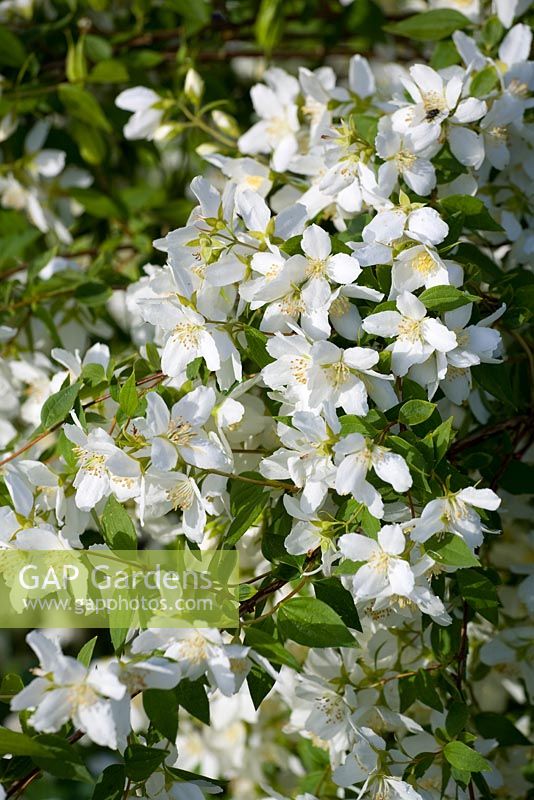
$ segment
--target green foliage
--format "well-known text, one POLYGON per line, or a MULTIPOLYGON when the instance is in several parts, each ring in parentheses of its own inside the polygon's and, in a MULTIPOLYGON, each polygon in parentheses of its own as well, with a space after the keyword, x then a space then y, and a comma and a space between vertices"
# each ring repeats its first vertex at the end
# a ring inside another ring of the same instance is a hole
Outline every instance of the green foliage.
POLYGON ((279 609, 277 620, 280 633, 284 638, 288 638, 300 644, 318 648, 327 647, 354 646, 354 638, 339 615, 329 605, 318 599, 302 597, 296 597, 284 602, 279 609))

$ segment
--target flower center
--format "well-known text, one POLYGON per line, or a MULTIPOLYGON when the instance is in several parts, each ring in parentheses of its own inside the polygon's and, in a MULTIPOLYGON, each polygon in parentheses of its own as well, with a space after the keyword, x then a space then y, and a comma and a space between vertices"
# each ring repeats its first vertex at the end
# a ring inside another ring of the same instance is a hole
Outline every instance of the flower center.
POLYGON ((87 472, 100 477, 105 474, 106 470, 105 465, 106 457, 102 454, 88 451, 81 447, 75 447, 74 452, 78 459, 81 460, 81 468, 87 472))
POLYGON ((194 432, 190 423, 182 419, 178 419, 170 421, 167 436, 170 441, 176 445, 181 446, 187 445, 191 441, 194 436, 194 432))
POLYGON ((413 342, 417 341, 421 339, 420 321, 412 319, 404 316, 399 324, 399 337, 406 339, 413 342))
POLYGON ((385 574, 388 569, 390 559, 390 555, 386 552, 381 550, 372 555, 369 560, 369 562, 372 566, 375 571, 381 574, 385 574))
POLYGON ((292 317, 296 317, 305 311, 305 305, 298 291, 293 293, 288 295, 280 302, 280 308, 282 313, 292 317))
POLYGON ((166 492, 167 498, 173 505, 174 510, 180 509, 185 510, 191 507, 194 499, 194 492, 192 483, 189 479, 178 483, 166 492))
POLYGON ((493 126, 489 131, 489 135, 498 142, 502 142, 506 143, 508 140, 508 129, 504 126, 493 126))
POLYGON ((198 347, 203 329, 203 326, 189 322, 181 322, 176 325, 173 331, 173 339, 179 341, 185 348, 193 348, 198 347))
POLYGON ((324 277, 326 270, 327 260, 321 259, 308 259, 308 264, 306 270, 306 275, 309 277, 324 277))
POLYGON ((341 317, 349 311, 350 307, 350 303, 348 299, 344 296, 340 295, 333 301, 330 307, 329 312, 332 317, 341 317))
POLYGON ((415 163, 416 159, 415 154, 402 150, 396 154, 395 158, 399 171, 403 172, 405 169, 409 169, 415 163))
POLYGON ((514 78, 508 86, 508 90, 514 95, 520 97, 525 97, 528 93, 528 84, 516 78, 514 78))
POLYGON ((333 387, 338 388, 344 384, 349 376, 350 372, 350 368, 342 361, 340 361, 327 365, 323 368, 328 381, 333 387))
POLYGON ((428 252, 424 251, 419 253, 412 261, 412 268, 423 275, 428 275, 435 271, 436 267, 436 263, 432 257, 428 252))
POLYGON ((305 358, 301 357, 297 357, 291 360, 290 369, 292 374, 297 383, 303 384, 307 384, 307 375, 309 364, 309 360, 305 358))
POLYGON ((206 641, 202 635, 198 633, 196 633, 180 644, 179 651, 179 655, 193 664, 199 665, 207 660, 207 646, 206 641))
POLYGON ((97 700, 98 696, 94 689, 85 683, 78 684, 68 687, 68 699, 71 704, 76 707, 87 706, 94 704, 97 700))
POLYGON ((245 177, 244 182, 245 185, 255 191, 256 191, 260 188, 262 184, 264 179, 262 176, 254 175, 249 175, 245 177))

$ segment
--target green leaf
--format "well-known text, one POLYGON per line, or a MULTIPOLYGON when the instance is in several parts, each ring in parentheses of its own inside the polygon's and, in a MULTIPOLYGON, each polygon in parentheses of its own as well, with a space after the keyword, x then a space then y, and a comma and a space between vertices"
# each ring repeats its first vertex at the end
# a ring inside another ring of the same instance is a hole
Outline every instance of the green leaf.
POLYGON ((494 712, 483 712, 475 715, 475 725, 481 736, 487 739, 496 739, 502 747, 515 746, 530 746, 530 741, 505 715, 494 712))
POLYGON ((97 781, 91 800, 123 800, 126 777, 124 766, 121 764, 112 764, 104 769, 97 781))
POLYGON ((462 538, 454 533, 438 534, 431 537, 424 545, 425 552, 439 564, 461 568, 479 566, 480 562, 462 538))
POLYGON ((443 711, 443 705, 435 685, 435 679, 431 671, 420 669, 416 674, 414 683, 417 699, 424 704, 438 711, 443 711))
POLYGON ((88 667, 91 661, 95 645, 98 639, 98 636, 95 636, 83 645, 79 652, 76 659, 86 667, 88 667))
POLYGON ((200 30, 209 24, 211 19, 211 4, 205 0, 195 0, 195 3, 190 0, 168 0, 167 5, 175 10, 183 16, 184 20, 186 33, 190 35, 200 30))
POLYGON ((81 387, 80 381, 65 387, 47 399, 44 404, 41 410, 41 425, 43 429, 47 430, 61 423, 67 416, 74 406, 76 400, 81 387))
POLYGON ((402 406, 399 413, 399 422, 407 425, 414 426, 426 421, 432 415, 436 408, 435 404, 425 400, 410 400, 405 403, 402 406))
POLYGON ((262 369, 274 360, 269 354, 266 348, 267 336, 263 333, 250 326, 245 329, 245 336, 247 343, 249 356, 256 365, 262 369))
POLYGON ((437 9, 415 15, 395 23, 389 24, 383 27, 387 32, 419 41, 435 41, 446 38, 455 31, 460 30, 470 25, 469 19, 459 12, 451 9, 437 9))
POLYGON ((226 548, 233 547, 254 523, 265 507, 267 498, 267 494, 262 486, 257 486, 238 481, 233 481, 232 484, 240 484, 236 487, 236 491, 232 493, 232 499, 233 517, 225 537, 223 545, 226 548))
POLYGON ((114 496, 110 495, 106 503, 102 517, 102 532, 106 543, 113 550, 133 550, 137 549, 137 538, 134 525, 127 512, 124 508, 114 496))
POLYGON ((25 48, 20 38, 2 25, 0 28, 0 64, 10 67, 21 67, 27 56, 25 48))
POLYGON ((508 366, 505 364, 480 364, 471 368, 472 374, 478 386, 508 406, 515 409, 517 407, 514 399, 514 394, 510 380, 508 366))
POLYGON ((120 407, 127 417, 133 416, 138 404, 138 396, 136 384, 135 373, 132 372, 119 391, 119 403, 120 407))
POLYGON ((487 760, 474 750, 463 743, 457 741, 447 743, 443 750, 443 754, 450 765, 455 769, 470 773, 491 770, 491 767, 487 760))
POLYGON ((95 127, 100 128, 107 132, 111 132, 112 128, 102 108, 96 99, 91 93, 77 85, 69 84, 61 84, 58 89, 59 98, 65 107, 68 113, 74 117, 95 127))
POLYGON ((139 744, 134 744, 127 747, 124 754, 126 776, 135 782, 146 780, 160 765, 168 754, 168 750, 151 747, 146 747, 139 744))
POLYGON ((93 783, 93 779, 84 764, 80 755, 73 745, 60 736, 49 734, 43 734, 36 737, 37 741, 46 748, 47 756, 36 755, 32 756, 34 763, 44 771, 63 779, 93 783))
POLYGON ((467 604, 485 618, 494 624, 498 623, 498 609, 500 605, 495 585, 480 571, 473 569, 466 569, 458 572, 455 577, 458 584, 460 594, 467 604))
POLYGON ((0 728, 0 755, 10 754, 16 756, 42 757, 46 758, 49 752, 44 745, 40 744, 36 739, 25 734, 6 729, 7 728, 0 728))
POLYGON ((490 65, 477 73, 471 82, 469 95, 479 98, 486 97, 497 85, 499 81, 499 77, 497 71, 494 66, 490 65))
POLYGON ((256 625, 252 625, 247 628, 245 638, 245 644, 253 648, 255 652, 265 657, 273 664, 281 666, 286 665, 299 672, 300 667, 298 662, 292 654, 286 649, 282 643, 256 625))
POLYGON ((156 730, 163 736, 173 741, 176 739, 178 728, 178 702, 174 690, 150 689, 143 692, 143 707, 149 719, 156 730))
POLYGON ((278 627, 282 636, 298 643, 312 647, 338 647, 355 645, 355 639, 339 615, 325 603, 315 598, 292 598, 280 606, 277 617, 278 627))
POLYGON ((464 729, 469 718, 469 709, 467 705, 459 701, 455 701, 449 706, 448 710, 445 725, 446 730, 448 735, 452 738, 456 737, 464 729))
POLYGON ((502 231, 502 227, 494 220, 484 203, 478 198, 468 195, 450 195, 440 200, 440 206, 450 213, 460 212, 464 218, 464 224, 472 230, 476 231, 481 230, 498 231, 502 231))
POLYGON ((453 310, 472 302, 477 302, 481 299, 479 297, 462 291, 452 286, 436 286, 425 290, 418 298, 425 306, 429 310, 435 313, 441 313, 453 310))
POLYGON ((272 676, 268 674, 266 670, 258 664, 254 663, 251 668, 247 676, 247 682, 255 709, 259 708, 263 700, 271 690, 275 682, 272 676))
POLYGON ((284 28, 284 0, 261 0, 261 4, 257 13, 254 27, 256 39, 259 45, 269 54, 280 39, 284 28))
POLYGON ((351 594, 342 584, 338 578, 332 577, 328 577, 314 582, 313 586, 316 597, 334 610, 348 627, 362 631, 358 613, 351 594))
POLYGON ((95 306, 102 305, 112 296, 112 290, 104 283, 100 281, 86 281, 77 287, 74 293, 75 299, 87 306, 95 306))
POLYGON ((430 433, 425 436, 421 443, 428 447, 432 448, 434 465, 436 465, 441 461, 448 451, 450 444, 454 436, 454 432, 452 428, 453 418, 451 417, 442 423, 430 433))
POLYGON ((102 219, 116 218, 121 216, 121 211, 114 201, 108 196, 93 189, 74 188, 70 190, 70 196, 81 204, 89 214, 102 219))
POLYGON ((94 83, 104 83, 109 84, 127 82, 129 77, 128 72, 124 64, 117 59, 101 60, 91 71, 88 76, 88 81, 94 83))
POLYGON ((24 687, 23 682, 19 675, 13 673, 9 673, 3 676, 0 686, 0 702, 9 702, 13 696, 20 692, 24 687))
POLYGON ((183 679, 176 688, 175 692, 179 705, 183 707, 190 714, 205 724, 210 725, 210 708, 204 684, 202 678, 194 681, 183 679))

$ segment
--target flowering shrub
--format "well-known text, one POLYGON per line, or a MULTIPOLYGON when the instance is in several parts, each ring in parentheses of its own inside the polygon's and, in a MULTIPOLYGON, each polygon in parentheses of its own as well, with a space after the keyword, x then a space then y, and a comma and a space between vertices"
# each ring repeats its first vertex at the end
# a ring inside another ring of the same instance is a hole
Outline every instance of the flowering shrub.
POLYGON ((528 711, 532 692, 532 506, 533 252, 532 213, 534 70, 528 3, 516 0, 431 0, 412 3, 281 0, 225 2, 0 1, 1 137, 0 565, 12 550, 237 549, 241 558, 240 629, 112 629, 91 638, 75 632, 32 631, 25 637, 32 653, 2 633, 3 661, 0 796, 197 800, 213 794, 230 798, 363 798, 411 800, 532 796, 528 711))

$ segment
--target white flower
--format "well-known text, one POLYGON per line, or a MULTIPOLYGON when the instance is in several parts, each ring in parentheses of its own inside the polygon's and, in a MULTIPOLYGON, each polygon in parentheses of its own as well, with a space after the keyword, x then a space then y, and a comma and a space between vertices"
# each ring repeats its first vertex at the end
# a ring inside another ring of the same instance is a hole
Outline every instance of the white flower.
POLYGON ((410 531, 410 537, 417 542, 425 542, 436 533, 451 532, 463 538, 467 545, 473 549, 479 546, 483 540, 483 532, 487 530, 475 508, 480 508, 494 511, 499 507, 501 500, 491 489, 466 488, 456 493, 430 501, 423 510, 420 518, 414 520, 406 524, 410 531))
POLYGON ((275 171, 283 172, 298 149, 296 135, 299 129, 298 109, 295 101, 299 94, 300 88, 297 80, 280 68, 272 67, 265 72, 264 79, 267 85, 257 84, 251 89, 251 98, 256 113, 260 120, 241 136, 237 144, 242 153, 253 155, 259 153, 272 153, 272 166, 275 171))
POLYGON ((339 494, 343 495, 351 493, 358 502, 363 503, 376 518, 381 518, 384 513, 383 501, 379 493, 366 479, 368 471, 372 468, 381 479, 392 486, 396 492, 404 493, 412 486, 412 479, 407 465, 403 457, 367 440, 360 433, 354 433, 346 436, 333 446, 338 466, 335 484, 336 490, 339 494))
POLYGON ((446 237, 449 230, 448 226, 441 218, 436 210, 428 207, 416 208, 414 210, 399 208, 380 211, 362 231, 363 243, 355 242, 348 242, 349 246, 353 249, 361 265, 366 266, 392 263, 396 245, 401 242, 414 240, 428 246, 440 244, 446 237))
POLYGON ((335 769, 332 776, 332 779, 336 785, 347 788, 361 782, 367 780, 370 774, 375 771, 378 765, 378 755, 376 751, 366 739, 362 738, 355 745, 347 756, 343 764, 335 769))
POLYGON ((332 520, 320 518, 316 512, 307 512, 303 510, 302 504, 290 495, 285 494, 283 500, 286 511, 297 521, 293 523, 291 531, 284 540, 284 545, 288 553, 292 555, 306 555, 320 548, 323 568, 326 575, 330 574, 331 565, 338 556, 336 545, 332 535, 329 531, 332 527, 332 520))
POLYGON ((351 533, 340 536, 339 545, 342 555, 355 562, 367 562, 358 569, 351 580, 352 590, 357 601, 367 600, 385 593, 409 598, 414 586, 414 575, 408 562, 400 557, 406 548, 405 537, 399 525, 387 525, 380 530, 376 541, 360 534, 351 533))
POLYGON ((145 473, 144 488, 144 494, 142 502, 142 516, 160 517, 172 510, 179 510, 183 512, 182 521, 183 532, 190 541, 199 543, 203 540, 206 521, 206 513, 201 494, 195 481, 183 473, 171 471, 166 473, 159 470, 151 469, 145 473))
POLYGON ((389 338, 396 337, 394 343, 387 348, 392 351, 392 370, 395 375, 404 376, 412 365, 423 363, 436 351, 447 352, 457 347, 456 335, 438 320, 426 316, 426 308, 413 294, 405 291, 400 294, 396 301, 398 311, 386 311, 368 316, 362 325, 366 332, 389 338))
POLYGON ((34 709, 29 721, 35 730, 45 733, 56 732, 71 719, 75 727, 83 731, 97 744, 114 749, 123 749, 126 745, 126 737, 130 729, 129 716, 129 701, 125 696, 126 688, 109 669, 96 665, 87 669, 79 661, 63 654, 58 645, 35 630, 27 635, 27 641, 39 658, 40 668, 36 671, 37 677, 11 700, 12 711, 34 709))
POLYGON ((266 385, 274 389, 285 388, 287 399, 293 401, 300 408, 306 409, 308 405, 308 376, 311 365, 311 345, 303 334, 284 336, 276 333, 267 343, 267 351, 275 360, 262 369, 262 377, 266 385))
POLYGON ((391 118, 383 116, 380 121, 375 144, 377 153, 387 164, 387 170, 382 170, 382 175, 387 175, 392 191, 398 178, 402 177, 408 186, 419 195, 429 195, 436 184, 435 169, 431 160, 440 147, 437 138, 435 126, 417 126, 412 130, 408 129, 402 134, 394 130, 391 118))
POLYGON ((462 89, 462 79, 457 72, 447 80, 432 68, 422 64, 415 64, 410 69, 410 79, 404 79, 403 83, 414 103, 402 107, 393 113, 392 118, 393 128, 400 133, 404 133, 410 128, 424 123, 437 126, 447 118, 456 106, 460 97, 462 89))
POLYGON ((141 85, 124 90, 116 97, 115 102, 118 108, 128 111, 133 112, 123 130, 125 138, 130 140, 145 139, 150 141, 161 135, 163 113, 163 109, 154 107, 161 102, 161 97, 154 91, 141 85))
POLYGON ((179 682, 181 678, 181 668, 176 662, 155 656, 142 661, 136 660, 123 660, 111 662, 108 667, 109 671, 118 678, 120 682, 124 685, 131 696, 147 689, 161 689, 166 690, 174 688, 179 682))
POLYGON ((428 288, 441 285, 452 285, 457 286, 461 285, 463 277, 463 269, 453 261, 442 260, 436 250, 427 245, 417 245, 403 250, 398 254, 393 263, 392 274, 392 294, 397 294, 403 292, 412 292, 416 289, 423 287, 428 288))
POLYGON ((207 323, 204 317, 196 311, 170 299, 147 300, 141 307, 144 318, 153 324, 161 327, 166 333, 166 339, 163 349, 161 363, 162 369, 168 376, 184 381, 187 367, 195 358, 202 358, 210 371, 220 371, 224 361, 233 360, 236 369, 240 368, 239 356, 227 333, 213 324, 207 323))
POLYGON ((151 446, 150 456, 153 467, 157 470, 168 471, 174 468, 179 457, 189 464, 202 468, 223 468, 228 466, 228 460, 219 441, 213 432, 208 436, 201 428, 209 420, 217 398, 214 391, 211 387, 199 386, 172 406, 170 412, 162 397, 155 392, 148 393, 146 419, 136 419, 133 423, 140 435, 147 439, 151 446))
POLYGON ((391 376, 382 374, 372 369, 379 362, 379 354, 370 348, 354 347, 343 350, 329 341, 320 341, 313 344, 311 351, 311 362, 308 373, 309 407, 319 410, 327 404, 332 404, 336 407, 342 407, 346 413, 364 416, 368 413, 368 394, 381 398, 385 392, 380 385, 391 381, 391 376))
POLYGON ((89 511, 103 498, 113 493, 119 501, 123 502, 138 495, 140 483, 140 467, 138 462, 116 446, 113 439, 101 428, 94 429, 87 434, 77 425, 66 424, 63 429, 67 438, 75 444, 74 451, 79 463, 79 468, 73 484, 77 491, 75 498, 77 507, 84 511, 89 511))
POLYGON ((302 510, 307 514, 312 513, 319 507, 325 498, 329 487, 333 487, 335 476, 335 469, 332 461, 331 446, 335 434, 339 432, 339 424, 334 414, 328 414, 328 423, 321 417, 311 412, 297 411, 292 418, 292 427, 279 422, 278 434, 284 446, 271 455, 263 459, 260 465, 260 473, 268 478, 290 478, 297 487, 304 489, 300 502, 302 510))
POLYGON ((237 644, 226 644, 220 631, 209 629, 196 630, 184 629, 149 629, 140 634, 132 644, 132 653, 151 652, 156 649, 164 651, 164 656, 177 662, 181 671, 181 677, 194 680, 206 674, 211 684, 228 697, 238 691, 250 669, 251 663, 248 658, 250 648, 237 644))

